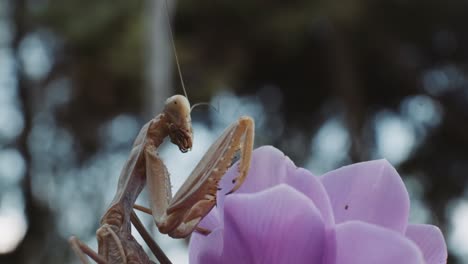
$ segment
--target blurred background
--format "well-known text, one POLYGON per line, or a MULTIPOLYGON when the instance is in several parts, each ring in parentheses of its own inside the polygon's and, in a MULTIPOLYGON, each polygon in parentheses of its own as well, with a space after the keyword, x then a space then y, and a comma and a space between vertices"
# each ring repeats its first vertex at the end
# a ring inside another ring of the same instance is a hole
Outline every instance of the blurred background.
MULTIPOLYGON (((224 127, 244 113, 253 116, 256 122, 256 145, 272 144, 287 154, 296 164, 307 168, 317 175, 350 163, 379 158, 387 158, 403 176, 411 198, 411 222, 436 224, 442 228, 449 247, 449 263, 468 263, 468 53, 468 1, 448 0, 442 4, 437 0, 271 1, 168 1, 178 52, 191 103, 209 102, 217 111, 203 105, 193 111, 195 140, 193 152, 181 154, 175 146, 166 143, 161 154, 172 175, 174 190, 181 184, 204 152, 224 127)), ((133 140, 142 125, 162 109, 163 102, 170 95, 182 93, 175 69, 163 1, 97 0, 0 0, 0 263, 79 263, 66 241, 73 233, 94 248, 99 220, 114 194, 119 173, 128 155, 133 140)), ((141 215, 174 263, 187 263, 186 241, 159 236, 150 217, 141 215)), ((147 194, 143 192, 138 203, 146 204, 147 194)))

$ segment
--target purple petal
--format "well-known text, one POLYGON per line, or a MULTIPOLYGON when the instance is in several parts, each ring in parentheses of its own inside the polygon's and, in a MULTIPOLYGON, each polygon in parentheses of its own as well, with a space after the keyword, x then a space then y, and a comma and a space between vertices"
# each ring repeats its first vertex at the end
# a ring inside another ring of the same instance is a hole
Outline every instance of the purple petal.
POLYGON ((248 263, 321 263, 324 252, 325 238, 325 228, 319 212, 310 199, 296 190, 284 184, 280 184, 264 191, 252 194, 234 194, 226 198, 224 222, 225 230, 224 236, 223 263, 248 263))
POLYGON ((341 264, 396 264, 424 264, 423 256, 416 244, 399 233, 382 227, 358 221, 349 221, 336 226, 336 263, 341 264))
POLYGON ((335 218, 335 223, 340 223, 351 220, 358 220, 382 226, 403 233, 406 229, 409 212, 409 198, 403 182, 394 168, 385 160, 372 161, 359 163, 337 169, 326 174, 321 177, 322 182, 330 198, 335 218))
MULTIPOLYGON (((263 146, 253 151, 250 170, 243 184, 235 193, 252 193, 260 191, 284 182, 287 175, 287 167, 296 167, 290 159, 277 149, 271 146, 263 146)), ((226 197, 226 193, 232 189, 235 184, 231 181, 238 176, 237 163, 229 169, 220 182, 220 190, 217 195, 217 204, 221 212, 224 206, 224 200, 226 197)))
POLYGON ((447 262, 447 247, 443 236, 439 228, 435 226, 431 225, 413 224, 409 224, 406 232, 406 236, 414 242, 415 242, 422 252, 425 260, 427 264, 441 264, 447 262))
POLYGON ((223 246, 223 231, 221 227, 212 231, 209 235, 205 236, 195 232, 191 235, 189 246, 189 263, 194 264, 214 264, 221 263, 221 257, 223 246))
POLYGON ((286 180, 286 183, 304 194, 312 200, 314 204, 320 212, 324 221, 325 225, 331 227, 334 223, 333 211, 331 205, 328 195, 324 187, 320 181, 319 178, 313 175, 308 170, 301 168, 289 168, 288 176, 286 180))

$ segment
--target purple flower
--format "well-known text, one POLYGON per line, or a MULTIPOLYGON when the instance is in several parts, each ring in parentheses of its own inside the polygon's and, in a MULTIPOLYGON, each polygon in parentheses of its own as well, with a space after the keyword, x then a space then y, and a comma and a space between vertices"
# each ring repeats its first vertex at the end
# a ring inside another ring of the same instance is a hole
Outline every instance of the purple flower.
POLYGON ((408 224, 409 208, 409 197, 402 180, 394 168, 385 159, 354 164, 330 172, 320 177, 316 177, 306 170, 295 166, 293 162, 280 151, 272 147, 262 147, 254 151, 250 172, 242 187, 235 193, 227 196, 223 194, 232 187, 232 180, 236 175, 236 166, 232 166, 220 183, 222 190, 217 193, 217 205, 201 223, 200 227, 212 230, 208 237, 194 232, 190 242, 190 263, 198 264, 231 263, 266 263, 353 264, 435 264, 446 263, 447 251, 443 235, 435 225, 408 224))

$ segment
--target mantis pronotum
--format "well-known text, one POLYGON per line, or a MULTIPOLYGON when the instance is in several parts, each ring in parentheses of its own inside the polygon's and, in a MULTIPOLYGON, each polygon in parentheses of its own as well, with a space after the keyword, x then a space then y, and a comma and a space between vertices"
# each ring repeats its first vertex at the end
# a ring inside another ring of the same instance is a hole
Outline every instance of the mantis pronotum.
MULTIPOLYGON (((130 155, 120 175, 117 191, 113 200, 100 222, 100 227, 97 231, 98 249, 97 253, 75 237, 70 238, 71 245, 83 263, 88 263, 87 255, 98 263, 114 264, 119 263, 153 263, 131 234, 131 223, 133 223, 158 259, 162 263, 171 263, 148 234, 133 210, 137 197, 147 183, 150 196, 151 209, 146 210, 152 214, 159 231, 175 238, 182 238, 188 236, 196 229, 198 224, 210 211, 216 203, 216 196, 219 181, 230 165, 236 153, 240 150, 241 156, 238 169, 239 173, 232 189, 228 193, 236 191, 244 181, 250 166, 250 162, 253 145, 254 129, 254 121, 249 117, 242 117, 228 127, 209 149, 176 194, 172 198, 169 174, 163 162, 156 152, 166 136, 183 152, 190 150, 192 146, 191 108, 187 98, 181 95, 175 95, 166 100, 164 111, 143 126, 134 142, 130 155)), ((200 228, 200 232, 211 232, 200 228)))

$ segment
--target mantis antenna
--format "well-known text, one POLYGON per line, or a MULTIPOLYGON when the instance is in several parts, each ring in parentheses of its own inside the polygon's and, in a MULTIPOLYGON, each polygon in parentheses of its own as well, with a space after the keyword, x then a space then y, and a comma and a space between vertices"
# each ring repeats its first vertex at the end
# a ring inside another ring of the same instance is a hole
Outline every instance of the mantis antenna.
POLYGON ((175 57, 177 68, 178 68, 178 72, 182 87, 184 94, 188 101, 188 96, 186 91, 184 81, 182 75, 180 64, 179 62, 176 48, 173 35, 172 27, 169 14, 168 4, 167 0, 165 0, 165 5, 167 20, 169 29, 170 37, 174 55, 175 57))
POLYGON ((218 113, 219 113, 219 112, 218 108, 220 107, 215 107, 209 103, 205 102, 199 102, 201 103, 197 103, 191 106, 190 112, 196 107, 203 105, 206 105, 212 108, 218 113))
MULTIPOLYGON (((171 42, 175 59, 181 84, 184 94, 188 101, 188 97, 185 86, 179 61, 176 48, 174 39, 173 34, 172 26, 169 14, 168 4, 168 0, 165 0, 165 3, 166 15, 169 29, 170 37, 171 42)), ((212 107, 215 111, 219 113, 218 109, 210 104, 208 103, 197 103, 192 106, 190 110, 191 112, 196 106, 203 105, 207 105, 212 107)))

